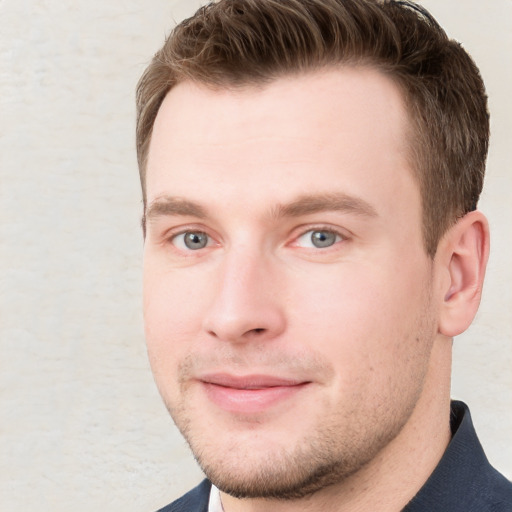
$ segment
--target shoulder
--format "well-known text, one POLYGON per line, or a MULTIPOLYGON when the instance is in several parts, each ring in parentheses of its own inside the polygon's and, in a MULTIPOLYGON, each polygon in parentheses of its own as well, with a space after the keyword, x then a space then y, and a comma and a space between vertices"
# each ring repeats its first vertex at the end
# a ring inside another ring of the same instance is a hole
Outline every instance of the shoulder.
POLYGON ((471 496, 473 492, 477 491, 478 497, 473 497, 474 510, 494 512, 512 512, 512 482, 510 481, 490 464, 478 439, 474 429, 469 410, 463 402, 452 402, 452 416, 459 425, 454 437, 455 439, 459 433, 459 445, 458 449, 462 459, 458 461, 459 465, 465 467, 459 471, 465 476, 465 482, 460 487, 466 497, 471 496), (464 450, 468 453, 463 454, 464 450))
POLYGON ((494 473, 491 478, 492 484, 491 498, 492 500, 491 512, 508 512, 512 511, 512 483, 501 474, 493 468, 492 469, 494 473))
POLYGON ((177 500, 166 506, 158 510, 157 512, 207 512, 210 492, 211 488, 211 483, 205 479, 199 485, 177 500))
POLYGON ((455 512, 512 512, 512 483, 496 470, 488 461, 474 429, 469 411, 466 405, 461 402, 453 402, 451 422, 453 436, 450 443, 437 467, 423 487, 405 508, 404 512, 446 511, 455 512))

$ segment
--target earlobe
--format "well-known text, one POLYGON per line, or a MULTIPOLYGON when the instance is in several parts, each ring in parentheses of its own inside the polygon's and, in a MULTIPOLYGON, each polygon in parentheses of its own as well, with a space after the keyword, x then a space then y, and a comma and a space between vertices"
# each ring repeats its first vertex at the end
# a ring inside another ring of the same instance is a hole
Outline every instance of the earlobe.
POLYGON ((442 266, 443 274, 446 278, 443 282, 442 294, 444 298, 441 305, 439 320, 439 332, 444 335, 450 337, 456 336, 467 329, 475 316, 480 303, 484 277, 489 253, 489 231, 487 219, 479 210, 468 213, 460 219, 445 235, 439 245, 437 257, 442 266))

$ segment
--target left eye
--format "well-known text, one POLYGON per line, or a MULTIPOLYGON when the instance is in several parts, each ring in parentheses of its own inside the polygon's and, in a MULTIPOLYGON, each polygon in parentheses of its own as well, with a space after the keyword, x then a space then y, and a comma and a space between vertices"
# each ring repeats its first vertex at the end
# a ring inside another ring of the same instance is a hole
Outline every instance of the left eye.
POLYGON ((182 250, 198 250, 204 248, 210 244, 210 238, 206 233, 198 231, 187 231, 189 232, 180 233, 173 237, 172 242, 176 247, 182 250))
POLYGON ((297 238, 297 245, 301 247, 312 248, 325 248, 330 247, 343 239, 337 232, 326 230, 310 230, 305 233, 297 238))

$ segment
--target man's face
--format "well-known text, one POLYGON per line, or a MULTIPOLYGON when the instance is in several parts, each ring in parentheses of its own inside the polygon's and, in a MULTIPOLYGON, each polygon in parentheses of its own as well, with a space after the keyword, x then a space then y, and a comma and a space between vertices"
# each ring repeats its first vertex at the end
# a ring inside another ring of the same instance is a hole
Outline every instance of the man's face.
POLYGON ((264 87, 238 90, 212 90, 185 81, 167 95, 154 126, 147 172, 147 233, 144 262, 144 311, 149 358, 162 398, 209 478, 224 491, 241 496, 299 497, 352 474, 381 453, 406 425, 423 391, 432 343, 436 335, 435 307, 431 304, 432 265, 422 245, 420 194, 408 162, 406 114, 398 88, 387 78, 371 69, 338 69, 279 79, 264 87))

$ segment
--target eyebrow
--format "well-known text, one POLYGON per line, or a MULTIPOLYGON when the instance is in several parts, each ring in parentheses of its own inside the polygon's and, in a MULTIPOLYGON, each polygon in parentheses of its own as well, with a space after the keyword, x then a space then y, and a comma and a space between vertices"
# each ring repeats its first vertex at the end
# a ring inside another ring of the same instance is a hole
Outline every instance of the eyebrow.
MULTIPOLYGON (((288 203, 275 206, 270 210, 270 217, 276 219, 288 217, 295 217, 328 211, 337 211, 371 218, 379 215, 372 205, 360 198, 342 193, 326 193, 324 194, 306 194, 288 203)), ((203 219, 208 216, 206 209, 198 203, 178 197, 164 196, 156 199, 149 204, 143 218, 143 225, 148 221, 152 221, 161 216, 189 216, 203 219)))
POLYGON ((297 217, 305 215, 327 211, 335 211, 358 215, 369 218, 378 216, 377 212, 374 207, 363 199, 343 193, 329 193, 323 194, 304 195, 293 201, 287 204, 278 206, 272 210, 272 216, 277 218, 284 217, 297 217))
POLYGON ((207 217, 206 211, 202 206, 197 203, 178 197, 165 196, 156 199, 150 203, 145 212, 144 219, 150 221, 162 216, 190 216, 203 219, 207 217))

